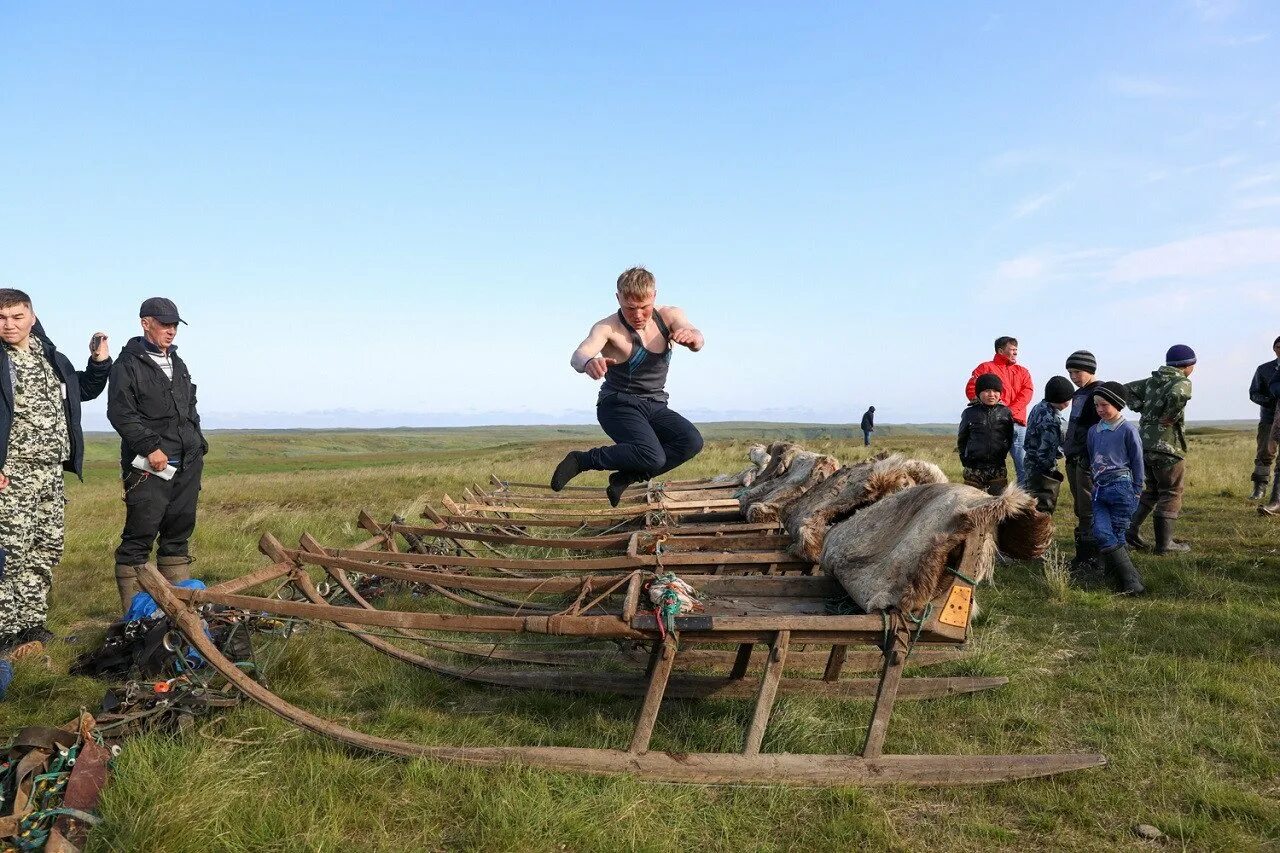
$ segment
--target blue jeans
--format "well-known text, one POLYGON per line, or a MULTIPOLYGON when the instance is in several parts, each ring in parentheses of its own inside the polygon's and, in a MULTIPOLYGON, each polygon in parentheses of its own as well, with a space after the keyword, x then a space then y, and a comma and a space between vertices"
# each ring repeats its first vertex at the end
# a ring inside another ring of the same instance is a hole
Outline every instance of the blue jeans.
POLYGON ((1130 521, 1138 505, 1138 494, 1131 479, 1119 478, 1095 486, 1092 494, 1093 530, 1097 544, 1103 553, 1114 551, 1125 544, 1125 536, 1130 526, 1130 521))
POLYGON ((1014 438, 1011 451, 1015 469, 1016 480, 1019 486, 1025 486, 1024 443, 1026 432, 1026 426, 1014 423, 1014 438))
POLYGON ((871 435, 872 434, 870 430, 863 430, 864 440, 864 446, 871 446, 871 435))

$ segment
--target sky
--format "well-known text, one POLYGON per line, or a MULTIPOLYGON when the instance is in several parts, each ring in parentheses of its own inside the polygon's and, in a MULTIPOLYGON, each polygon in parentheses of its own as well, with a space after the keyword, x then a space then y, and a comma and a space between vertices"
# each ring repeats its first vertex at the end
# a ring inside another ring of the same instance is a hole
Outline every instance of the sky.
MULTIPOLYGON (((1193 345, 1200 358, 1190 419, 1255 418, 1246 387, 1280 331, 1280 4, 1258 0, 1043 3, 238 3, 0 3, 0 285, 25 289, 55 342, 78 360, 99 328, 119 347, 138 331, 137 305, 151 295, 172 297, 189 323, 178 334, 208 427, 375 426, 593 421, 594 383, 567 365, 592 323, 613 311, 615 277, 637 263, 656 273, 660 303, 679 305, 707 337, 702 353, 676 352, 670 378, 672 407, 696 419, 855 422, 874 403, 881 423, 956 422, 967 377, 999 335, 1015 335, 1038 389, 1078 347, 1095 352, 1103 379, 1145 377, 1175 342, 1193 345)), ((86 406, 86 426, 105 426, 102 399, 86 406)))

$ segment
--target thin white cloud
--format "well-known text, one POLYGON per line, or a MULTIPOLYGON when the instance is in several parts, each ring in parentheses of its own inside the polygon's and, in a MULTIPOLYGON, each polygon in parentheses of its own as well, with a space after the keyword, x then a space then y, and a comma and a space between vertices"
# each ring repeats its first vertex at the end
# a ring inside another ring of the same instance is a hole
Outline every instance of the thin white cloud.
POLYGON ((1103 249, 1072 251, 1066 252, 1044 249, 1031 251, 998 264, 993 277, 993 282, 998 285, 1017 283, 1024 284, 1050 283, 1068 279, 1084 279, 1095 278, 1099 273, 1101 264, 1116 254, 1113 250, 1103 249))
POLYGON ((1193 11, 1204 21, 1217 21, 1229 17, 1239 9, 1239 0, 1191 0, 1190 5, 1193 11))
POLYGON ((1240 36, 1226 36, 1215 39, 1215 43, 1229 47, 1237 47, 1254 45, 1267 41, 1270 37, 1270 32, 1259 32, 1240 36))
POLYGON ((1268 171, 1257 172, 1238 181, 1234 184, 1234 188, 1238 190, 1244 190, 1255 189, 1275 182, 1280 181, 1280 166, 1275 169, 1268 171))
POLYGON ((1071 190, 1073 185, 1068 182, 1060 185, 1046 192, 1024 199, 1015 205, 1012 215, 1016 219, 1024 218, 1033 214, 1049 205, 1071 190))
POLYGON ((1114 76, 1107 81, 1110 88, 1113 92, 1124 97, 1157 99, 1162 98, 1180 98, 1187 97, 1193 94, 1190 90, 1153 78, 1130 76, 1114 76))
POLYGON ((1237 200, 1234 205, 1237 210, 1247 211, 1273 208, 1280 207, 1280 195, 1273 195, 1269 196, 1262 196, 1243 198, 1237 200))
POLYGON ((1116 260, 1106 275, 1107 279, 1114 282, 1135 282, 1172 278, 1209 277, 1228 272, 1280 264, 1280 228, 1252 228, 1194 237, 1124 254, 1116 260))

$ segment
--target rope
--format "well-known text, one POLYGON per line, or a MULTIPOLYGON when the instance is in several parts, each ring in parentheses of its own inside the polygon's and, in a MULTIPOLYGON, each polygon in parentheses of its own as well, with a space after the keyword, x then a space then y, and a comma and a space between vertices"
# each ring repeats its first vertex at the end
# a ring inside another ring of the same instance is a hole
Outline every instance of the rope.
POLYGON ((946 571, 963 580, 975 587, 977 586, 977 581, 965 574, 954 568, 947 567, 946 571))

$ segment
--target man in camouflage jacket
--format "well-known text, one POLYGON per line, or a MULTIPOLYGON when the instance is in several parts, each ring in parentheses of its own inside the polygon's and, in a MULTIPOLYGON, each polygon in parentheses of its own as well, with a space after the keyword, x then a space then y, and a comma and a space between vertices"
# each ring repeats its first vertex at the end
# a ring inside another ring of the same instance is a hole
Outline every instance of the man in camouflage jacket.
POLYGON ((1142 441, 1146 474, 1143 494, 1131 524, 1128 540, 1133 547, 1144 548, 1148 545, 1140 536, 1139 526, 1154 510, 1155 554, 1190 551, 1190 546, 1173 538, 1174 524, 1180 513, 1183 495, 1187 446, 1184 430, 1185 408, 1192 395, 1191 375, 1197 362, 1194 351, 1186 345, 1177 345, 1168 349, 1165 365, 1153 372, 1151 377, 1127 384, 1131 408, 1141 413, 1139 431, 1142 441))
POLYGON ((109 342, 104 334, 96 334, 91 345, 92 358, 85 371, 76 372, 67 358, 46 338, 32 310, 30 298, 20 290, 0 289, 0 552, 0 658, 23 651, 33 651, 50 636, 45 625, 53 569, 61 559, 64 536, 64 509, 63 470, 81 475, 84 445, 80 421, 80 402, 96 398, 105 389, 110 371, 109 342))

